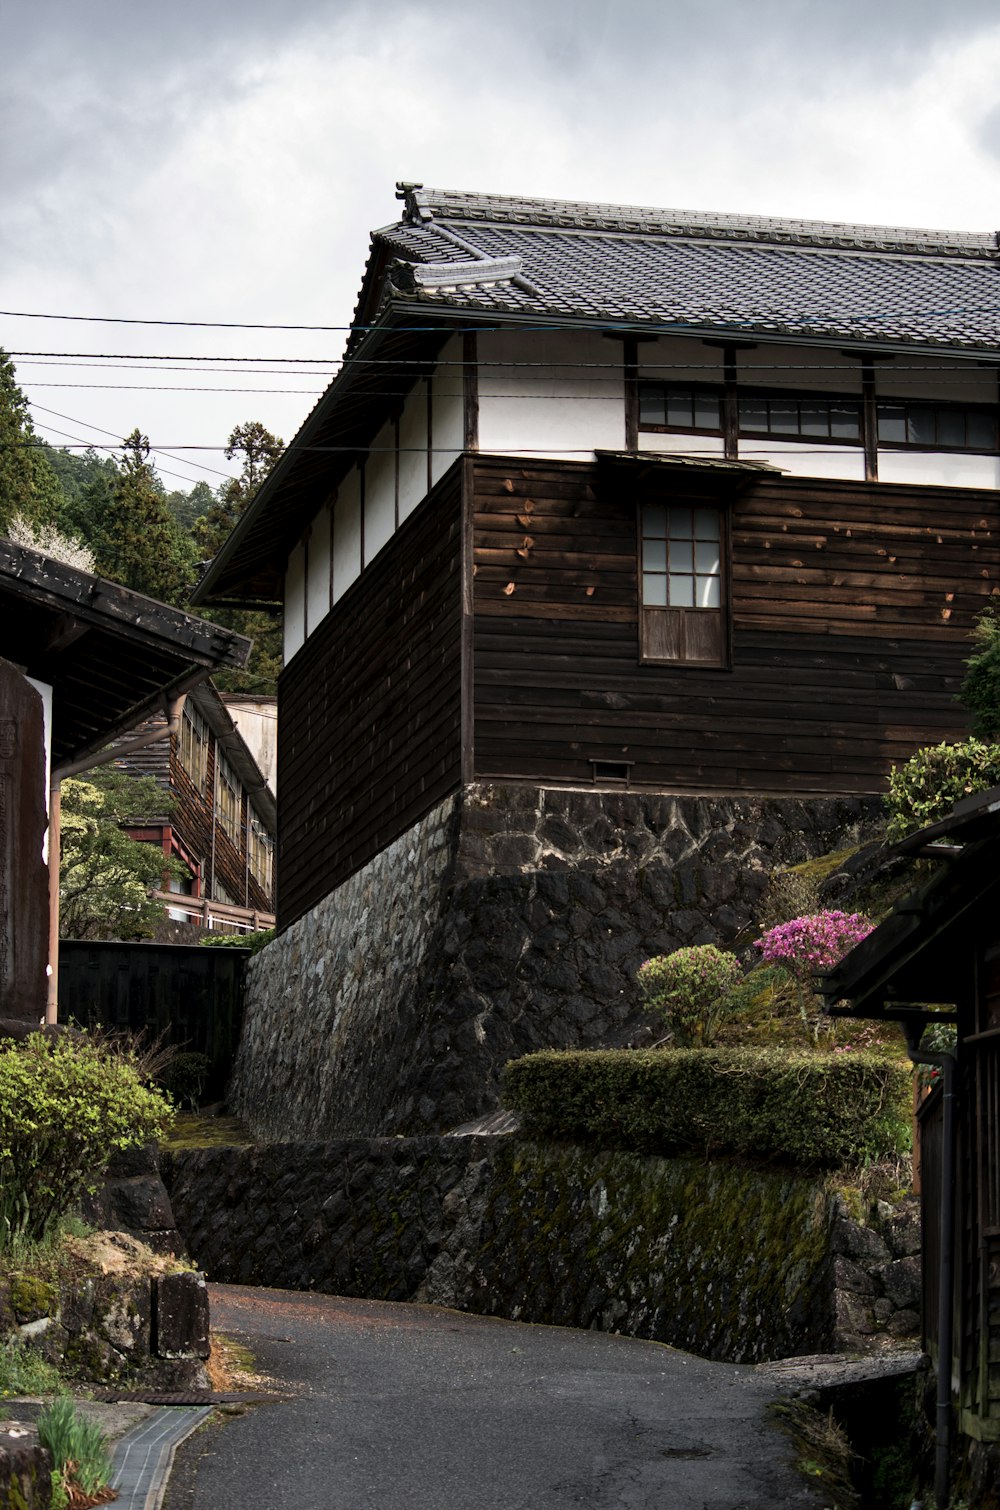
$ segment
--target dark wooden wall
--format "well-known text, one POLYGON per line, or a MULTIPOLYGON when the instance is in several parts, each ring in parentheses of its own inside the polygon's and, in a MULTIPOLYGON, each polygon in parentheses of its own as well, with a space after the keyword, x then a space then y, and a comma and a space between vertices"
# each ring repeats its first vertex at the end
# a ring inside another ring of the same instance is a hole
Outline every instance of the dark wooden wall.
POLYGON ((375 562, 355 582, 287 666, 280 679, 279 760, 279 928, 295 920, 456 788, 461 780, 461 467, 454 467, 392 537, 375 562))
POLYGON ((882 789, 889 766, 924 744, 963 736, 967 723, 955 695, 970 648, 969 629, 1000 578, 999 495, 983 490, 876 485, 774 476, 757 480, 731 500, 732 652, 730 669, 643 665, 638 658, 636 497, 683 498, 694 487, 710 502, 709 484, 646 468, 643 482, 627 469, 599 463, 517 464, 483 457, 475 464, 475 771, 478 778, 590 783, 593 760, 631 763, 632 785, 670 790, 803 794, 872 792, 882 789))

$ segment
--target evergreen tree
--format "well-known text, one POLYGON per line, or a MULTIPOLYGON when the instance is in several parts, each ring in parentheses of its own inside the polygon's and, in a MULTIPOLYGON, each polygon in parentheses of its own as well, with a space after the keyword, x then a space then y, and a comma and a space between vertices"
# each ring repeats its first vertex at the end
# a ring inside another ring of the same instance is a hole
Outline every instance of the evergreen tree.
MULTIPOLYGON (((283 443, 256 420, 236 427, 230 435, 225 454, 230 461, 240 456, 242 463, 240 475, 220 487, 213 505, 196 521, 192 532, 198 554, 206 559, 214 557, 254 497, 283 450, 283 443)), ((241 670, 220 673, 214 678, 220 690, 257 696, 274 694, 282 662, 282 629, 280 617, 258 610, 230 610, 210 609, 211 617, 220 624, 252 639, 254 643, 248 665, 241 670)))
POLYGON ((0 348, 0 533, 5 533, 12 518, 17 515, 33 523, 51 524, 56 522, 62 505, 62 491, 45 453, 45 447, 35 434, 25 396, 17 384, 14 364, 0 348))
POLYGON ((181 528, 190 532, 199 518, 214 506, 215 498, 211 488, 205 481, 198 481, 188 494, 176 489, 166 494, 165 501, 181 528))
POLYGON ((148 438, 135 429, 123 442, 124 452, 108 491, 106 510, 93 543, 99 571, 110 579, 165 602, 177 604, 185 601, 194 578, 194 552, 190 541, 180 530, 165 501, 163 491, 148 460, 150 448, 148 438))

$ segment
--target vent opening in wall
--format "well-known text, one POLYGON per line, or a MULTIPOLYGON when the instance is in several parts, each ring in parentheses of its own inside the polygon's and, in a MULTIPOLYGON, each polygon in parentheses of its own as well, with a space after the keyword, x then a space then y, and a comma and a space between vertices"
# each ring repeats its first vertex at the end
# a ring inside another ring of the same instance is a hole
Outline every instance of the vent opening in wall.
POLYGON ((632 762, 617 762, 601 760, 591 760, 593 778, 595 785, 617 783, 628 786, 632 762))

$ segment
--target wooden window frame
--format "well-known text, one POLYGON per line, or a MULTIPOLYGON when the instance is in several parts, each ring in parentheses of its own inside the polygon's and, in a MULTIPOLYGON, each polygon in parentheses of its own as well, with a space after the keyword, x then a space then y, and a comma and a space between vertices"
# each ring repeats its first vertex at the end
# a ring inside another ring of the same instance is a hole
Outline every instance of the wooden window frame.
POLYGON ((731 525, 729 508, 717 499, 648 497, 639 500, 636 511, 636 533, 639 661, 642 665, 668 666, 676 670, 729 670, 731 666, 731 525), (711 509, 719 519, 719 584, 720 604, 717 609, 670 605, 645 605, 643 598, 643 510, 648 507, 711 509), (702 632, 710 625, 714 648, 707 654, 697 654, 697 640, 705 645, 708 637, 702 632), (663 653, 661 647, 670 640, 678 653, 663 653))
POLYGON ((216 797, 216 814, 219 825, 238 851, 241 849, 242 813, 243 790, 241 782, 221 752, 217 750, 216 775, 217 792, 216 797), (231 793, 234 812, 232 827, 228 818, 228 804, 223 799, 224 790, 231 793))
POLYGON ((1000 450, 1000 414, 996 405, 952 402, 910 397, 893 397, 889 395, 877 395, 875 402, 875 431, 878 448, 885 451, 896 451, 996 456, 1000 450), (960 413, 965 417, 971 414, 988 416, 993 425, 997 441, 992 448, 977 447, 966 444, 957 445, 937 440, 932 443, 883 439, 878 430, 881 413, 884 408, 895 408, 904 410, 904 424, 908 427, 910 409, 929 409, 935 411, 950 411, 960 413))
POLYGON ((198 793, 204 793, 207 787, 209 734, 207 723, 197 710, 185 707, 182 715, 180 732, 178 738, 178 761, 198 793))

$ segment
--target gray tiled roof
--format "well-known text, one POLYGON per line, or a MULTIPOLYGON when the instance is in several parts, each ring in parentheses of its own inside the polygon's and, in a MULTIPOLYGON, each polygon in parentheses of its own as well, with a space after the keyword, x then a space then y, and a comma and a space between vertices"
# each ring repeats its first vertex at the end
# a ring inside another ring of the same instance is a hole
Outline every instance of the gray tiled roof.
POLYGON ((1000 336, 1000 252, 996 233, 960 233, 653 209, 430 190, 407 185, 403 222, 375 233, 374 242, 396 259, 389 276, 404 302, 508 315, 786 335, 979 349, 996 347, 1000 336), (434 276, 413 275, 413 264, 435 267, 434 276), (504 262, 516 271, 498 279, 495 268, 504 262), (484 263, 481 280, 476 279, 476 261, 484 263))

